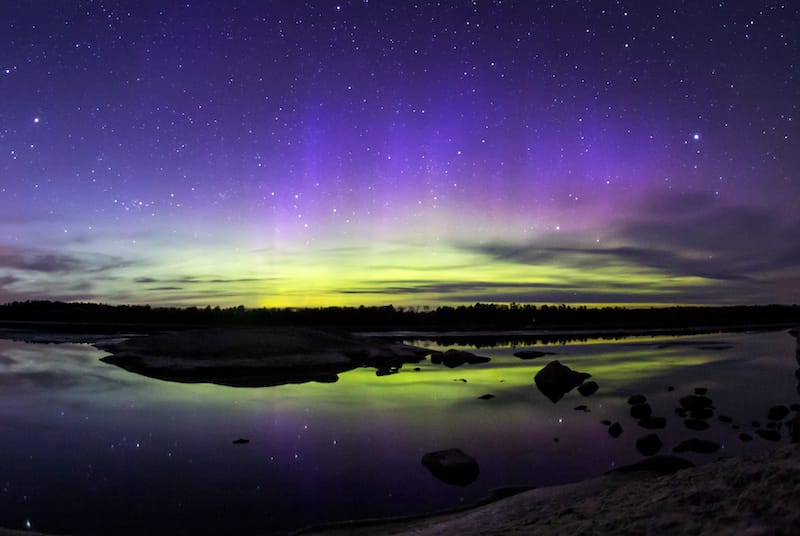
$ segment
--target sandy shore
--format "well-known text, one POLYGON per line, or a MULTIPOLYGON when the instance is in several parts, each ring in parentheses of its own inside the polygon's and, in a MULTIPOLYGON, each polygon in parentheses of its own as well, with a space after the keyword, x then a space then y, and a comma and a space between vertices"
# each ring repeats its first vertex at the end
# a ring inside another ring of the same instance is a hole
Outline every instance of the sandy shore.
POLYGON ((623 474, 610 474, 582 482, 532 490, 466 511, 423 518, 346 524, 306 530, 301 534, 323 534, 327 536, 360 535, 395 535, 440 536, 449 535, 563 534, 743 534, 751 535, 800 534, 800 445, 792 444, 759 455, 725 459, 704 466, 686 469, 667 476, 658 476, 646 471, 623 474))

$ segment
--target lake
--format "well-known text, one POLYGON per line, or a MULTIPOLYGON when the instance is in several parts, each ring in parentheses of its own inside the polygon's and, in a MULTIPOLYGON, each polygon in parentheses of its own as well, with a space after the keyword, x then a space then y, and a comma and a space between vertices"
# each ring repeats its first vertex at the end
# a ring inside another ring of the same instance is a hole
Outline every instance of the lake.
POLYGON ((210 533, 281 533, 319 522, 422 513, 472 503, 500 486, 544 486, 591 477, 643 458, 635 448, 636 439, 653 432, 661 438, 663 455, 684 439, 696 437, 720 442, 721 449, 713 455, 682 454, 695 463, 775 447, 753 431, 766 426, 769 407, 798 403, 796 339, 782 331, 562 341, 546 344, 507 337, 479 348, 452 338, 437 342, 407 334, 407 342, 436 349, 463 349, 491 358, 488 363, 451 368, 427 361, 402 367, 398 373, 378 376, 375 369, 361 368, 340 375, 339 382, 251 388, 165 382, 136 375, 99 361, 106 353, 84 344, 40 344, 0 340, 0 526, 72 534, 210 533), (586 398, 574 390, 554 404, 534 386, 534 374, 554 358, 576 370, 589 373, 601 388, 586 398), (458 447, 477 459, 481 473, 472 484, 457 487, 437 480, 419 461, 425 452, 458 447), (688 430, 674 408, 697 388, 705 388, 715 407, 708 431, 688 430), (655 415, 667 418, 665 429, 645 430, 629 415, 628 396, 644 393, 655 415), (554 354, 528 360, 513 357, 514 352, 533 348, 554 354), (623 435, 612 439, 603 420, 621 423, 623 435), (238 437, 250 440, 248 444, 232 444, 238 437), (753 437, 752 442, 739 439, 741 432, 753 437))

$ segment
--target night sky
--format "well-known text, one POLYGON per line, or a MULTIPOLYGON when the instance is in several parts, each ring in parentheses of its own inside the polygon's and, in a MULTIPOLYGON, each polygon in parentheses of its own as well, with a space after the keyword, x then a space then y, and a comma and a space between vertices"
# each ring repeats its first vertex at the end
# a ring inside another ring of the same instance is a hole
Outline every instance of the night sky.
POLYGON ((314 306, 371 304, 428 305, 485 302, 660 304, 800 303, 800 6, 797 2, 409 1, 374 0, 149 2, 4 0, 0 12, 0 300, 51 299, 170 305, 314 306))

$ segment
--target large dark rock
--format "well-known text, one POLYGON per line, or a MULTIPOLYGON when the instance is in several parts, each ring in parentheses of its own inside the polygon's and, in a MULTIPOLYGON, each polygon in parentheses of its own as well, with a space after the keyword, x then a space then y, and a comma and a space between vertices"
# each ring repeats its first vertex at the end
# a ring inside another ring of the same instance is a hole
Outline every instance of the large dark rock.
POLYGON ((606 474, 628 474, 636 472, 649 472, 661 476, 672 474, 680 470, 690 468, 695 466, 692 462, 676 456, 666 456, 660 455, 644 459, 636 463, 620 467, 609 472, 606 474))
POLYGON ((608 429, 608 433, 614 438, 618 438, 623 432, 623 429, 619 422, 614 422, 608 429))
POLYGON ((448 484, 463 486, 471 483, 475 481, 479 474, 479 467, 476 460, 458 448, 452 448, 428 453, 423 456, 421 462, 436 478, 448 484))
POLYGON ((514 353, 514 356, 524 360, 534 359, 548 355, 552 355, 554 352, 548 352, 533 350, 522 350, 514 353))
POLYGON ((704 420, 709 419, 713 416, 713 410, 710 408, 698 408, 692 409, 689 413, 691 418, 694 419, 704 420))
POLYGON ((599 389, 599 385, 594 381, 589 381, 585 382, 581 385, 578 388, 579 393, 584 396, 591 396, 599 389))
POLYGON ((701 431, 709 429, 710 425, 706 421, 697 419, 686 419, 684 422, 685 427, 689 429, 697 431, 701 431))
POLYGON ((629 397, 627 401, 629 405, 634 405, 643 404, 647 401, 645 396, 641 394, 636 394, 638 395, 633 395, 629 397))
POLYGON ((646 429, 662 429, 666 427, 666 418, 660 417, 649 416, 639 420, 638 423, 639 426, 646 429))
POLYGON ((573 370, 556 360, 549 363, 536 374, 535 379, 535 383, 538 389, 548 398, 554 403, 558 402, 565 394, 581 384, 587 379, 591 377, 589 373, 578 372, 573 370))
POLYGON ((760 429, 755 431, 756 434, 763 439, 774 442, 780 441, 781 437, 780 433, 776 430, 768 430, 760 429))
POLYGON ((473 354, 465 351, 450 349, 443 353, 432 354, 431 358, 431 362, 435 364, 443 364, 449 368, 453 368, 467 364, 478 364, 490 362, 490 358, 473 354))
POLYGON ((644 403, 633 405, 630 409, 630 415, 635 419, 643 419, 649 417, 652 413, 652 407, 648 404, 644 403))
POLYGON ((768 420, 775 421, 779 421, 783 419, 788 415, 790 411, 788 407, 783 405, 778 405, 770 408, 768 414, 768 420))
POLYGON ((639 453, 645 456, 653 456, 661 449, 662 443, 658 436, 654 434, 647 434, 649 435, 639 438, 636 442, 636 448, 639 453))
POLYGON ((680 443, 675 447, 673 448, 673 452, 681 453, 689 451, 704 454, 711 454, 718 451, 720 448, 720 444, 716 442, 695 438, 691 438, 680 443))
POLYGON ((691 395, 686 397, 681 398, 679 402, 683 408, 690 411, 710 407, 713 403, 711 399, 705 396, 695 395, 691 395))

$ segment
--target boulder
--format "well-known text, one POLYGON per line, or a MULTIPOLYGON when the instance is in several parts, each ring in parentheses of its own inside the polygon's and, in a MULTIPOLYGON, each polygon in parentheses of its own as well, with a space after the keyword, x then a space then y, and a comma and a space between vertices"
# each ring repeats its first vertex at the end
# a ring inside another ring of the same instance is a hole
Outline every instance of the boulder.
POLYGON ((585 397, 593 395, 599 388, 599 385, 594 381, 589 381, 585 382, 581 385, 578 388, 579 393, 585 397))
POLYGON ((558 402, 565 394, 581 384, 587 379, 591 377, 589 373, 578 372, 573 370, 556 360, 549 363, 536 374, 535 379, 535 383, 538 389, 549 399, 554 403, 558 402))
POLYGON ((645 456, 653 456, 661 449, 662 443, 658 436, 654 434, 649 434, 636 440, 636 448, 639 453, 645 456))
POLYGON ((473 354, 465 351, 450 349, 443 353, 433 354, 431 357, 431 362, 435 364, 443 364, 449 368, 453 368, 467 364, 475 364, 486 363, 490 361, 490 358, 473 354))
POLYGON ((444 450, 427 453, 422 458, 421 463, 438 479, 447 484, 463 486, 471 483, 475 481, 479 474, 479 467, 476 460, 458 448, 452 448, 444 450))
POLYGON ((554 352, 548 352, 533 350, 522 350, 514 353, 514 356, 524 360, 534 359, 548 355, 552 355, 554 352))
POLYGON ((692 395, 685 397, 681 398, 679 402, 683 408, 690 411, 692 410, 706 408, 711 407, 713 403, 711 399, 705 396, 697 395, 692 395))
POLYGON ((608 433, 614 438, 618 438, 623 432, 623 429, 619 422, 614 422, 608 429, 608 433))
POLYGON ((483 400, 489 400, 495 397, 495 395, 491 394, 486 394, 479 396, 478 399, 483 400))
POLYGON ((638 425, 643 428, 648 429, 662 429, 666 427, 666 418, 661 417, 646 416, 648 417, 643 418, 638 421, 638 425))
POLYGON ((713 416, 713 410, 710 408, 698 408, 690 410, 689 414, 692 419, 706 420, 713 416))
POLYGON ((646 403, 633 405, 630 409, 630 415, 635 419, 643 419, 649 417, 652 413, 652 409, 650 405, 646 403))
POLYGON ((706 421, 698 419, 685 419, 684 422, 685 427, 689 429, 697 431, 701 431, 709 429, 710 425, 706 421))
POLYGON ((605 474, 628 474, 638 472, 647 472, 654 473, 659 476, 669 475, 681 470, 696 466, 692 462, 676 456, 664 456, 660 455, 644 459, 636 463, 617 468, 605 474))
POLYGON ((673 452, 682 453, 688 451, 703 454, 711 454, 718 451, 720 448, 720 444, 716 442, 695 438, 691 438, 680 443, 673 448, 673 452))
POLYGON ((756 434, 763 439, 774 442, 780 441, 781 437, 780 433, 776 430, 768 430, 760 429, 755 431, 756 434))
POLYGON ((783 419, 788 415, 790 411, 788 407, 783 405, 777 405, 770 408, 768 414, 768 420, 775 421, 779 421, 783 419))
POLYGON ((627 401, 629 405, 634 405, 643 404, 647 401, 645 396, 641 394, 637 394, 630 397, 629 397, 627 401))

